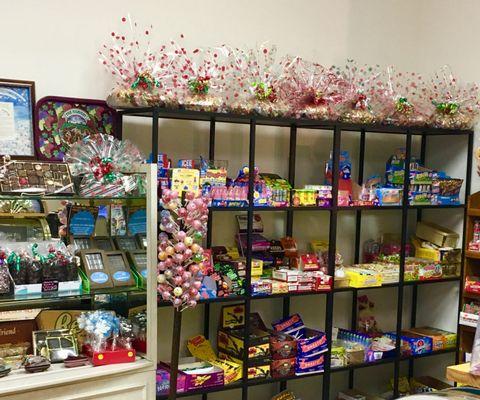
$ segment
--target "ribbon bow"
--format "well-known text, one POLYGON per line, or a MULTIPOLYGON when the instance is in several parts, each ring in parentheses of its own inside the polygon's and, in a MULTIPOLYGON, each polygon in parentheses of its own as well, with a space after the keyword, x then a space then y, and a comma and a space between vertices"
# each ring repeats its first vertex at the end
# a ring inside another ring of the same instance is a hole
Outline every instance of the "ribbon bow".
POLYGON ((432 104, 436 107, 437 111, 438 111, 446 115, 453 115, 458 111, 459 107, 458 103, 451 101, 444 102, 440 102, 432 101, 432 104))
POLYGON ((148 72, 143 72, 141 73, 137 73, 135 81, 132 83, 131 88, 135 90, 138 86, 139 87, 144 90, 151 90, 155 87, 159 87, 160 84, 159 81, 152 77, 152 75, 148 72))
POLYGON ((266 84, 263 82, 255 82, 251 85, 254 90, 254 94, 257 99, 262 101, 267 100, 271 102, 276 102, 277 98, 276 92, 272 85, 266 84))
POLYGON ((191 91, 196 94, 207 94, 209 90, 210 86, 209 84, 210 78, 210 76, 206 75, 207 76, 193 78, 188 81, 188 86, 191 91))
POLYGON ((90 165, 92 169, 94 177, 99 181, 103 181, 107 183, 113 183, 117 180, 117 176, 114 170, 114 166, 112 158, 108 157, 101 158, 97 156, 90 161, 90 165))
POLYGON ((20 269, 21 256, 15 252, 12 251, 9 255, 7 259, 7 263, 10 264, 15 264, 15 267, 18 272, 20 269))
POLYGON ((395 107, 396 111, 397 111, 404 114, 409 114, 414 111, 413 110, 414 108, 413 104, 408 101, 406 97, 401 97, 397 99, 395 103, 395 107))
POLYGON ((366 95, 362 93, 359 93, 356 100, 354 103, 354 108, 357 109, 365 110, 369 109, 368 103, 368 99, 366 95))

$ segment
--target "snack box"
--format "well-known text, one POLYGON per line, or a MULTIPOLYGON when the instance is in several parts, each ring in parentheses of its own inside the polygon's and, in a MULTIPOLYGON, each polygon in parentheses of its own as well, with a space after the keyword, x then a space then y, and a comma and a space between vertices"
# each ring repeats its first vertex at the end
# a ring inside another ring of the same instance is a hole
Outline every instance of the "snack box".
POLYGON ((317 202, 317 192, 316 190, 306 189, 293 189, 292 202, 293 206, 316 206, 317 202))
POLYGON ((197 335, 197 336, 190 338, 187 343, 187 347, 191 354, 198 359, 209 362, 209 363, 222 369, 224 373, 224 383, 227 384, 234 382, 242 378, 242 369, 241 364, 225 360, 218 357, 215 353, 209 341, 203 335, 197 335))
POLYGON ((456 248, 459 238, 459 234, 449 229, 433 223, 424 221, 417 222, 416 235, 417 237, 432 243, 439 247, 447 247, 456 248))
POLYGON ((304 337, 297 340, 297 357, 301 357, 306 358, 317 356, 324 353, 328 350, 328 347, 326 338, 326 334, 320 331, 313 329, 305 328, 305 333, 304 337))
POLYGON ((251 285, 251 295, 260 297, 261 296, 268 296, 272 294, 272 284, 271 280, 258 278, 258 280, 252 280, 251 285))
POLYGON ((291 358, 281 359, 276 359, 272 360, 271 365, 271 375, 274 379, 290 377, 295 375, 295 371, 296 359, 295 357, 291 358))
POLYGON ((402 204, 402 196, 403 190, 395 188, 380 188, 376 190, 376 195, 379 202, 379 205, 384 206, 396 206, 402 204))
POLYGON ((330 291, 332 288, 333 281, 333 277, 331 276, 320 273, 314 275, 314 291, 330 291))
POLYGON ((432 339, 432 351, 436 351, 448 349, 453 348, 456 346, 457 337, 456 333, 449 332, 435 328, 429 327, 422 327, 416 328, 407 329, 406 332, 428 337, 432 339))
POLYGON ((465 292, 470 293, 476 294, 480 294, 480 278, 475 276, 466 276, 465 281, 465 289, 464 287, 465 292))
POLYGON ((460 314, 459 324, 461 325, 468 326, 475 328, 476 328, 478 323, 479 317, 479 315, 475 314, 473 314, 462 311, 460 314))
MULTIPOLYGON (((406 331, 401 331, 401 341, 402 355, 407 356, 423 354, 432 353, 432 338, 416 334, 406 331)), ((392 333, 386 333, 386 335, 390 337, 394 340, 396 339, 396 335, 393 331, 392 333)))
POLYGON ((297 354, 297 342, 294 337, 284 333, 276 332, 270 336, 270 353, 273 360, 281 360, 286 359, 295 358, 297 354))
POLYGON ((381 274, 368 270, 357 267, 349 267, 344 269, 347 277, 350 281, 349 283, 350 287, 358 288, 367 287, 374 287, 382 285, 382 278, 381 274))
MULTIPOLYGON (((249 359, 248 364, 248 379, 266 379, 270 377, 271 371, 271 359, 267 357, 254 360, 249 359)), ((241 365, 243 364, 242 359, 230 353, 222 351, 219 351, 219 356, 221 359, 241 365)))
POLYGON ((324 355, 320 355, 314 358, 306 357, 297 357, 295 368, 295 375, 300 376, 298 375, 303 375, 319 373, 324 371, 324 355))
POLYGON ((271 282, 272 288, 272 294, 277 294, 288 293, 289 291, 289 286, 287 282, 277 281, 279 280, 274 280, 271 282))
POLYGON ((315 271, 319 270, 319 264, 317 256, 313 253, 306 253, 308 254, 303 254, 299 256, 300 257, 294 259, 294 264, 293 266, 297 268, 301 271, 315 271))
MULTIPOLYGON (((222 369, 211 364, 205 361, 200 361, 193 357, 185 358, 179 360, 177 383, 177 393, 182 393, 194 390, 216 387, 224 385, 224 373, 222 369)), ((170 365, 166 363, 160 362, 157 368, 156 376, 157 388, 157 395, 168 395, 170 386, 170 365)))
POLYGON ((272 278, 276 280, 285 282, 290 283, 294 283, 298 282, 298 277, 299 273, 297 270, 283 269, 272 270, 272 278))

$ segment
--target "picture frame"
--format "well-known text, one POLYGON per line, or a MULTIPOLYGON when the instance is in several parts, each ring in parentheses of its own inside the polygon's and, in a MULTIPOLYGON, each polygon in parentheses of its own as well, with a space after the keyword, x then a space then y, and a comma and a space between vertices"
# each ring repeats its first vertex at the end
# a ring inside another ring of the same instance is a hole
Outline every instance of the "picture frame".
POLYGON ((108 236, 96 236, 92 238, 92 248, 107 251, 113 251, 115 250, 115 246, 112 239, 108 236))
POLYGON ((112 278, 114 287, 131 286, 135 286, 135 280, 131 271, 130 264, 126 256, 126 253, 122 251, 106 251, 105 254, 108 260, 108 267, 110 271, 110 275, 112 278))
POLYGON ((118 236, 113 238, 115 245, 115 246, 117 250, 126 251, 131 251, 140 250, 139 244, 135 237, 131 236, 118 236))
POLYGON ((0 79, 0 147, 2 155, 9 155, 14 159, 35 159, 35 136, 34 132, 35 122, 35 81, 7 79, 0 79))

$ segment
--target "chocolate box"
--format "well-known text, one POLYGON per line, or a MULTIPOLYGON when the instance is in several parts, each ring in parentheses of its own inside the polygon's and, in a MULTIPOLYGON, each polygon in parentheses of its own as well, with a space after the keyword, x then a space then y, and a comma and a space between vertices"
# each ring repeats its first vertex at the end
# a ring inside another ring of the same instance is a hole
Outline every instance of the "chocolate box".
MULTIPOLYGON (((265 379, 271 377, 271 360, 267 356, 262 358, 254 359, 249 359, 248 364, 248 379, 265 379)), ((220 358, 228 361, 236 363, 242 365, 242 360, 231 354, 227 352, 221 351, 219 350, 218 354, 220 358)))
POLYGON ((305 328, 305 336, 302 338, 297 340, 297 357, 312 357, 323 353, 327 351, 328 347, 326 338, 326 334, 320 331, 308 328, 305 328))
POLYGON ((27 352, 31 353, 32 349, 32 333, 36 328, 36 324, 34 319, 26 319, 28 320, 8 321, 0 321, 0 345, 5 344, 13 344, 28 343, 31 345, 27 352))
POLYGON ((276 359, 272 360, 271 365, 271 374, 272 378, 283 378, 293 376, 295 375, 295 371, 296 359, 295 357, 291 358, 281 359, 276 359))
POLYGON ((320 355, 316 357, 297 357, 295 369, 296 375, 302 375, 318 373, 323 372, 324 368, 324 355, 320 355))
POLYGON ((292 336, 282 333, 275 333, 270 336, 270 350, 271 356, 273 360, 280 360, 284 359, 295 358, 297 354, 297 342, 292 336))

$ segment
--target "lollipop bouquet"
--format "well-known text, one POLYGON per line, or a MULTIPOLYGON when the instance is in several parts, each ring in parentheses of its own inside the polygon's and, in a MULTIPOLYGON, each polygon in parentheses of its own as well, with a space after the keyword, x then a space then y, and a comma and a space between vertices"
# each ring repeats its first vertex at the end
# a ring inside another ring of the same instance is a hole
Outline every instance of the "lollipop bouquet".
POLYGON ((99 52, 99 60, 114 78, 115 86, 107 98, 107 104, 113 108, 148 107, 157 105, 162 106, 168 105, 170 99, 171 65, 176 55, 167 54, 163 45, 159 50, 152 50, 150 40, 152 26, 142 30, 129 17, 122 17, 122 24, 129 27, 127 32, 111 32, 111 45, 104 44, 99 52))
POLYGON ((313 63, 297 57, 290 62, 286 68, 285 86, 290 94, 290 105, 293 109, 292 112, 298 119, 302 117, 323 120, 334 120, 338 119, 338 105, 342 103, 345 95, 345 90, 346 86, 345 82, 332 71, 319 64, 313 63))
POLYGON ((344 100, 341 107, 341 114, 339 118, 342 122, 353 123, 361 123, 368 124, 376 121, 376 116, 372 109, 371 101, 375 91, 375 83, 380 75, 380 70, 379 66, 359 66, 352 60, 347 60, 346 66, 340 68, 332 67, 332 71, 345 82, 345 93, 344 100))
POLYGON ((160 229, 158 249, 158 291, 164 301, 170 301, 176 309, 182 311, 189 307, 194 307, 200 298, 199 291, 201 284, 201 273, 203 257, 203 249, 199 243, 206 233, 208 217, 208 200, 191 192, 187 192, 183 201, 178 192, 165 189, 162 194, 163 209, 160 215, 160 229))
POLYGON ((142 163, 144 159, 137 147, 127 140, 120 141, 109 135, 98 134, 93 136, 87 137, 73 145, 66 155, 65 159, 70 165, 70 169, 73 176, 82 177, 79 190, 80 195, 87 197, 120 197, 133 194, 143 184, 139 181, 141 177, 137 175, 127 175, 126 173, 131 171, 136 164, 142 163))
POLYGON ((473 83, 460 83, 452 73, 449 68, 445 66, 438 72, 434 76, 431 81, 430 90, 430 97, 434 110, 431 120, 431 125, 442 128, 455 129, 472 129, 476 122, 478 115, 480 104, 480 93, 478 85, 473 83))
POLYGON ((87 336, 83 348, 83 353, 89 356, 94 366, 118 363, 134 362, 136 353, 132 347, 133 329, 131 322, 123 318, 116 316, 112 311, 99 310, 82 313, 77 320, 79 329, 83 330, 87 336))
POLYGON ((376 92, 374 106, 377 119, 387 124, 391 124, 413 126, 422 126, 426 124, 428 119, 428 105, 429 101, 426 95, 425 85, 421 75, 413 72, 411 73, 398 72, 392 67, 388 67, 376 86, 376 92))
POLYGON ((244 50, 240 49, 230 49, 230 68, 228 72, 230 82, 227 107, 230 112, 241 114, 249 114, 253 112, 260 115, 276 117, 288 115, 289 108, 288 103, 285 99, 283 87, 285 69, 288 59, 286 58, 278 63, 276 56, 277 50, 275 46, 269 47, 265 44, 255 49, 244 50))
POLYGON ((178 45, 175 41, 170 41, 174 49, 175 60, 172 64, 173 85, 173 89, 174 96, 183 107, 188 110, 214 112, 221 111, 224 101, 223 97, 226 83, 225 76, 228 51, 225 47, 200 49, 202 48, 197 48, 192 51, 188 51, 185 47, 178 45))

